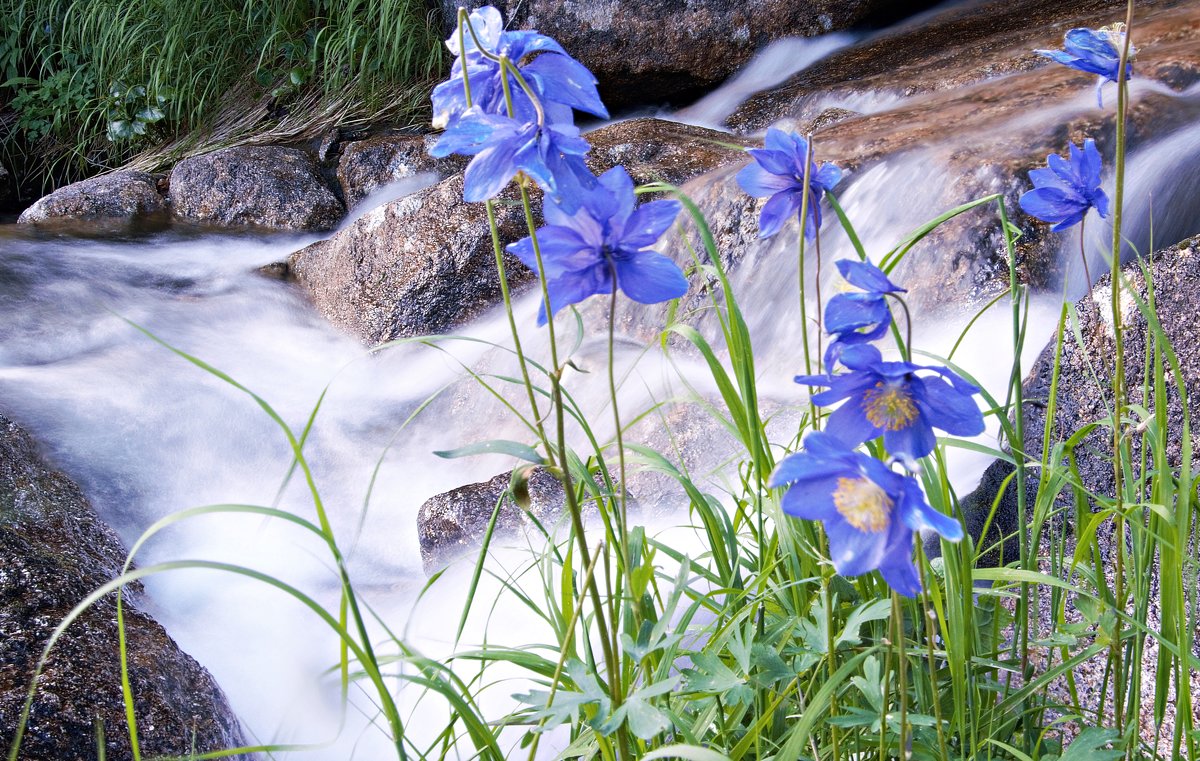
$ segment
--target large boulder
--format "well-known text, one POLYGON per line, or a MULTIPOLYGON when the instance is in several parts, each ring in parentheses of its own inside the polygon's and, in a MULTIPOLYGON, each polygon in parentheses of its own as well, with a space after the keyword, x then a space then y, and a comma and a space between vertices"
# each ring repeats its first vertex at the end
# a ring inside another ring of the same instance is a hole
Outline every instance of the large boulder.
MULTIPOLYGON (((491 237, 484 204, 464 202, 462 195, 463 177, 458 173, 429 188, 372 210, 328 240, 318 242, 294 254, 289 262, 291 272, 308 291, 319 310, 340 327, 369 345, 401 337, 441 332, 462 323, 501 301, 491 237)), ((701 128, 644 118, 608 126, 586 135, 593 145, 590 166, 598 174, 621 162, 638 183, 662 179, 676 184, 721 164, 738 160, 742 152, 719 145, 730 141, 726 135, 701 128)), ((509 188, 495 207, 502 245, 514 242, 528 233, 516 192, 509 188)), ((533 275, 514 258, 505 255, 511 285, 518 286, 529 281, 533 275)))
MULTIPOLYGON (((37 662, 52 631, 83 598, 120 573, 126 553, 115 533, 101 521, 76 484, 42 462, 31 439, 9 419, 0 416, 0 748, 10 749, 37 662)), ((122 692, 114 595, 109 595, 83 612, 54 645, 38 680, 18 757, 27 761, 97 758, 99 732, 103 732, 104 755, 112 759, 132 759, 122 692)), ((245 745, 240 725, 212 677, 177 645, 143 609, 140 588, 127 588, 124 614, 130 678, 142 755, 183 757, 245 745)))
POLYGON ((188 158, 178 163, 171 173, 169 197, 175 218, 192 222, 230 226, 252 226, 284 230, 322 231, 334 229, 344 215, 343 205, 328 186, 314 157, 300 150, 276 146, 239 146, 188 158))
MULTIPOLYGON (((65 186, 41 198, 23 212, 18 219, 18 223, 45 223, 55 221, 127 220, 165 210, 168 202, 157 189, 161 176, 135 170, 123 170, 95 177, 65 186)), ((0 176, 0 196, 6 184, 0 176)))
MULTIPOLYGON (((746 3, 735 0, 648 0, 637 2, 617 0, 471 0, 469 7, 490 4, 500 9, 511 29, 534 29, 554 38, 598 77, 602 99, 611 107, 686 99, 725 80, 770 41, 788 36, 815 36, 850 27, 878 11, 902 4, 879 0, 752 0, 746 3)), ((447 36, 454 30, 459 1, 441 0, 447 36)))

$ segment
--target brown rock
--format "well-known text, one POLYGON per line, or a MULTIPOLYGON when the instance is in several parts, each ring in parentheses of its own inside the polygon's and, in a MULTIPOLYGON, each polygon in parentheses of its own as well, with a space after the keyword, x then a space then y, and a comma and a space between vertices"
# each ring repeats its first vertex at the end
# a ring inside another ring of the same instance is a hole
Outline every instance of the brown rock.
MULTIPOLYGON (((786 36, 814 36, 849 27, 891 4, 883 0, 752 0, 743 3, 736 0, 648 0, 641 2, 578 0, 501 0, 497 2, 469 2, 470 8, 489 3, 500 9, 511 29, 534 29, 552 37, 593 72, 599 80, 601 96, 610 107, 663 102, 676 98, 687 98, 726 79, 768 42, 786 36)), ((448 36, 453 29, 459 2, 441 1, 448 36)))
POLYGON ((222 225, 254 226, 278 229, 319 231, 333 229, 344 215, 343 206, 326 184, 313 157, 299 150, 274 146, 244 146, 225 149, 183 160, 176 165, 171 176, 169 196, 175 217, 189 221, 222 225))
POLYGON ((18 223, 44 223, 54 221, 85 220, 126 220, 139 216, 161 211, 166 208, 166 201, 157 190, 158 176, 138 171, 125 170, 99 176, 63 187, 37 201, 20 215, 18 223))
MULTIPOLYGON (((329 240, 318 242, 292 255, 290 270, 311 295, 315 304, 330 320, 365 343, 374 344, 401 337, 441 332, 465 321, 500 302, 500 290, 484 203, 463 202, 461 173, 421 191, 371 211, 329 240)), ((717 145, 718 141, 728 142, 728 136, 709 130, 649 118, 615 124, 587 134, 594 147, 590 162, 593 172, 603 172, 618 162, 626 163, 636 181, 663 179, 677 183, 720 164, 739 159, 741 152, 717 145)), ((514 242, 528 233, 516 190, 508 189, 496 207, 502 245, 514 242)), ((506 268, 513 288, 528 282, 533 275, 513 257, 506 256, 506 268)))
POLYGON ((460 170, 462 166, 459 161, 434 159, 427 152, 431 137, 422 135, 388 135, 351 142, 343 147, 337 170, 338 179, 347 208, 353 208, 372 192, 393 182, 423 173, 435 173, 443 177, 460 170))

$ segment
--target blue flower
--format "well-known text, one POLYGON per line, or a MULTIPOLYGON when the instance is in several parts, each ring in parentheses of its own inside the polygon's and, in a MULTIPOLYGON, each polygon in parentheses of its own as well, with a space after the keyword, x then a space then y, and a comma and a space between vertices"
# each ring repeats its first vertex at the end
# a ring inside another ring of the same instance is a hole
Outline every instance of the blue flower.
POLYGON ((836 265, 843 278, 859 291, 840 293, 831 298, 826 305, 824 317, 824 329, 835 337, 835 342, 831 344, 825 355, 826 368, 831 369, 833 363, 847 345, 874 341, 884 334, 891 323, 891 314, 887 304, 887 293, 900 293, 906 290, 893 284, 881 270, 872 263, 849 260, 837 260, 836 265))
MULTIPOLYGON (((572 211, 559 200, 548 198, 543 211, 548 225, 536 231, 549 292, 552 315, 564 306, 578 302, 594 294, 613 293, 613 280, 628 297, 639 303, 654 303, 680 297, 687 291, 688 283, 677 265, 666 257, 647 248, 655 243, 672 224, 681 207, 679 202, 672 200, 655 200, 636 208, 633 182, 625 169, 619 165, 599 177, 595 187, 582 193, 579 209, 572 211)), ((536 272, 537 262, 531 237, 507 246, 508 251, 536 272)), ((545 323, 544 304, 538 316, 539 325, 545 323)))
POLYGON ((852 372, 836 375, 796 376, 795 382, 812 386, 829 386, 828 390, 813 395, 812 401, 821 406, 830 406, 842 400, 846 401, 829 415, 826 430, 846 446, 852 447, 882 435, 886 449, 893 455, 915 459, 930 454, 936 443, 933 428, 938 428, 952 435, 971 436, 982 433, 985 427, 982 414, 972 396, 980 390, 947 368, 923 366, 901 361, 883 361, 878 348, 865 344, 844 347, 839 360, 852 372), (918 370, 932 370, 937 376, 918 376, 918 370))
POLYGON ((599 97, 596 78, 585 66, 571 56, 552 38, 533 31, 504 31, 499 10, 487 5, 472 12, 469 19, 482 47, 477 46, 469 30, 463 29, 465 56, 460 50, 457 30, 445 43, 456 57, 449 80, 436 86, 432 95, 435 127, 448 127, 468 110, 463 78, 470 84, 471 104, 487 114, 512 116, 520 121, 535 121, 536 110, 528 95, 512 75, 507 76, 514 111, 509 112, 505 97, 501 65, 483 53, 507 57, 519 70, 536 95, 546 114, 546 122, 572 122, 571 108, 583 111, 608 119, 608 113, 599 97))
POLYGON ((464 199, 470 202, 481 201, 495 197, 518 172, 523 172, 535 181, 549 196, 554 196, 568 210, 578 209, 584 191, 596 183, 583 158, 590 148, 575 126, 568 124, 548 124, 540 126, 535 122, 522 123, 507 117, 483 113, 478 107, 472 107, 447 129, 430 152, 435 158, 456 154, 475 156, 466 169, 464 180, 464 199))
POLYGON ((1095 207, 1102 218, 1108 214, 1108 198, 1100 187, 1101 159, 1092 139, 1086 139, 1082 150, 1074 144, 1069 144, 1069 160, 1053 153, 1048 156, 1048 168, 1041 168, 1030 171, 1029 176, 1035 187, 1020 197, 1019 204, 1026 213, 1043 221, 1056 223, 1050 230, 1057 232, 1079 223, 1090 208, 1095 207))
MULTIPOLYGON (((1074 69, 1099 75, 1097 86, 1097 99, 1099 107, 1103 107, 1101 88, 1106 81, 1117 82, 1120 64, 1121 50, 1125 43, 1124 24, 1119 24, 1109 28, 1095 30, 1076 28, 1069 30, 1064 36, 1063 50, 1036 50, 1038 54, 1074 69)), ((1126 61, 1126 80, 1132 73, 1132 64, 1126 61)), ((1135 52, 1131 45, 1130 56, 1135 52)))
POLYGON ((828 538, 831 558, 838 573, 849 577, 878 569, 891 588, 906 596, 915 596, 922 588, 912 558, 913 531, 931 529, 950 541, 962 539, 962 529, 958 522, 929 507, 915 478, 892 472, 881 462, 862 453, 847 449, 829 433, 813 432, 805 438, 805 451, 788 456, 776 468, 769 480, 769 487, 789 486, 781 501, 784 512, 798 518, 822 521, 828 538))
MULTIPOLYGON (((766 238, 778 232, 790 216, 798 216, 802 205, 805 168, 808 157, 808 143, 802 136, 772 128, 767 131, 764 149, 752 149, 748 151, 756 161, 738 172, 737 181, 744 191, 754 197, 771 196, 762 209, 759 224, 759 237, 766 238)), ((809 167, 809 184, 804 236, 814 239, 821 223, 820 199, 825 192, 832 189, 841 178, 841 170, 833 164, 825 163, 818 167, 812 162, 809 167)))

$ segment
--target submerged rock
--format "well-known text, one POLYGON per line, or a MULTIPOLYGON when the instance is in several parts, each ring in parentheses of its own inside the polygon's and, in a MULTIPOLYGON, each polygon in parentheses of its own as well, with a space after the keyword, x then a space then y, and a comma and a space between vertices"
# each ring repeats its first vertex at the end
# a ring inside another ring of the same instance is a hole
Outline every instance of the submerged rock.
MULTIPOLYGON (((334 236, 294 253, 288 265, 299 283, 307 289, 318 309, 337 325, 369 345, 402 337, 442 332, 471 319, 502 300, 484 203, 467 203, 462 198, 463 177, 460 173, 418 192, 372 210, 334 236)), ((741 159, 741 152, 717 144, 730 141, 723 133, 652 119, 639 119, 612 125, 587 134, 594 147, 590 160, 591 169, 599 174, 619 162, 625 164, 636 181, 667 180, 676 184, 723 163, 741 159)), ((510 187, 495 206, 502 244, 512 243, 528 233, 518 194, 510 187)), ((533 274, 515 259, 505 254, 510 283, 514 288, 530 281, 533 274)))
POLYGON ((300 150, 276 146, 240 146, 191 157, 178 163, 171 174, 169 195, 174 216, 187 221, 221 225, 255 226, 276 229, 319 231, 334 229, 345 213, 342 204, 326 184, 314 157, 300 150))
MULTIPOLYGON (((41 223, 74 220, 126 220, 163 211, 167 208, 166 200, 159 192, 158 183, 162 176, 139 171, 125 170, 95 177, 65 186, 41 198, 23 212, 18 219, 18 223, 41 223)), ((0 176, 0 188, 5 185, 0 176)))
MULTIPOLYGON (((493 5, 501 10, 510 29, 534 29, 555 38, 568 52, 593 71, 599 81, 601 95, 609 107, 659 103, 691 95, 724 81, 769 42, 787 36, 811 37, 847 28, 881 10, 899 5, 882 0, 755 0, 746 3, 727 0, 646 0, 642 2, 579 0, 472 0, 467 6, 493 5)), ((441 0, 447 37, 454 30, 459 1, 441 0)))
POLYGON ((430 573, 479 548, 494 510, 500 504, 494 535, 498 538, 510 537, 522 528, 532 526, 531 515, 542 522, 551 521, 562 512, 565 493, 559 480, 543 469, 535 468, 528 479, 529 512, 516 505, 509 492, 512 471, 502 473, 485 482, 467 485, 435 496, 426 501, 418 511, 417 528, 422 559, 426 572, 430 573))
MULTIPOLYGON (((76 484, 41 461, 30 438, 11 421, 0 415, 0 747, 10 748, 37 662, 51 633, 76 604, 97 588, 119 575, 126 553, 115 533, 101 521, 76 484)), ((38 681, 18 757, 27 761, 97 758, 99 737, 103 733, 104 754, 111 759, 132 759, 122 694, 114 595, 110 595, 88 608, 70 625, 52 649, 38 681)), ((185 756, 245 745, 240 725, 212 677, 176 645, 159 624, 142 610, 140 588, 127 590, 124 611, 129 669, 141 751, 144 756, 185 756)))

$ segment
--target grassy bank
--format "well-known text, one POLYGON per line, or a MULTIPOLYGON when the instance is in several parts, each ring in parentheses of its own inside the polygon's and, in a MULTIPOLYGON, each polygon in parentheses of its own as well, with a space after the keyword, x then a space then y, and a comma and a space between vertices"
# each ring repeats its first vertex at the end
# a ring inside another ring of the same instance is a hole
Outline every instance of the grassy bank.
POLYGON ((191 0, 164 3, 153 0, 0 0, 0 104, 0 159, 17 177, 23 187, 37 192, 50 183, 75 180, 121 164, 138 155, 164 145, 177 152, 189 142, 235 142, 254 132, 274 133, 277 138, 303 139, 335 124, 419 119, 430 81, 441 69, 440 31, 421 0, 237 0, 215 3, 191 0))

